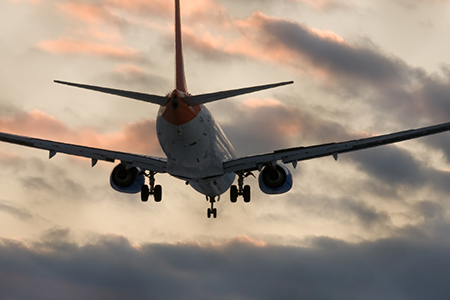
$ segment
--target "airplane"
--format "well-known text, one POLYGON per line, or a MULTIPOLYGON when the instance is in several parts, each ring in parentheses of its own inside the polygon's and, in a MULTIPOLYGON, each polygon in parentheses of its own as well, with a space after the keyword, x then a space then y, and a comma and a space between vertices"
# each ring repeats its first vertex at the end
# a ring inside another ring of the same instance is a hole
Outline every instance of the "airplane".
POLYGON ((233 147, 205 105, 206 103, 291 84, 293 81, 283 82, 197 95, 193 95, 188 92, 185 77, 180 9, 180 0, 175 0, 175 89, 166 96, 162 96, 55 80, 55 83, 91 90, 160 105, 156 122, 156 132, 161 147, 166 156, 165 158, 126 153, 16 135, 0 132, 0 141, 49 151, 49 159, 59 153, 90 158, 93 168, 99 160, 110 162, 121 161, 114 168, 110 176, 110 186, 120 193, 141 194, 141 200, 146 203, 151 195, 157 203, 162 200, 162 186, 155 184, 155 175, 165 173, 184 181, 194 189, 205 196, 210 205, 207 211, 207 218, 217 218, 217 210, 214 205, 226 191, 230 190, 230 199, 234 204, 240 196, 246 204, 251 200, 251 189, 249 185, 244 185, 244 180, 254 172, 259 171, 258 183, 261 191, 266 194, 282 194, 288 192, 293 186, 292 174, 285 165, 290 164, 295 168, 300 161, 329 156, 337 160, 339 154, 385 145, 439 133, 450 130, 450 122, 421 128, 355 140, 279 150, 269 153, 238 157, 233 147), (238 176, 237 185, 232 184, 238 176))

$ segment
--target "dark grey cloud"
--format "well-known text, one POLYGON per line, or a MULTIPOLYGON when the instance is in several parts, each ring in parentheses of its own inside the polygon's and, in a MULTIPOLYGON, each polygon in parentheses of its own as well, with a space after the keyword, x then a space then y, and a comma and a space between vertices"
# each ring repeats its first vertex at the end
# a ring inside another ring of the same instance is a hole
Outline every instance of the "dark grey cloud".
POLYGON ((374 149, 364 150, 349 154, 345 157, 357 163, 359 169, 375 180, 393 187, 405 186, 410 188, 419 189, 425 186, 432 186, 434 190, 442 193, 446 193, 450 192, 450 188, 448 184, 450 181, 450 173, 432 168, 425 165, 412 156, 409 152, 393 145, 389 146, 385 146, 374 149))
POLYGON ((311 238, 309 247, 278 246, 259 246, 237 239, 219 246, 200 246, 196 244, 146 244, 136 247, 123 237, 101 236, 97 242, 81 246, 70 242, 70 233, 59 228, 55 233, 47 232, 42 242, 27 246, 19 242, 3 239, 0 245, 0 278, 0 291, 5 299, 49 300, 92 299, 200 299, 323 299, 447 299, 450 292, 447 282, 450 272, 450 259, 447 254, 450 249, 450 245, 428 238, 417 241, 406 238, 383 239, 372 242, 350 243, 325 237, 311 238))
MULTIPOLYGON (((448 67, 444 64, 440 73, 429 74, 423 69, 411 66, 401 59, 395 56, 384 52, 371 43, 365 42, 359 45, 339 42, 330 38, 322 37, 310 29, 306 25, 275 18, 263 18, 263 30, 260 36, 260 42, 265 44, 267 48, 285 47, 298 54, 298 60, 306 59, 313 68, 324 70, 328 73, 330 79, 323 82, 327 92, 344 96, 343 102, 348 100, 345 96, 351 96, 352 101, 358 101, 372 108, 376 118, 381 121, 374 125, 380 127, 389 122, 397 124, 399 129, 408 129, 450 121, 450 79, 448 67)), ((450 149, 446 135, 442 134, 437 136, 434 143, 429 143, 430 139, 420 139, 429 146, 443 150, 449 158, 450 149)), ((406 165, 411 158, 405 157, 409 154, 403 152, 403 159, 398 152, 399 161, 406 165)), ((393 169, 392 177, 403 171, 393 169)), ((407 169, 418 167, 413 165, 405 169, 405 175, 407 169)))
POLYGON ((278 19, 267 20, 263 25, 264 32, 270 36, 270 43, 280 44, 290 49, 295 51, 300 55, 306 57, 314 66, 325 69, 331 72, 335 76, 341 75, 357 81, 362 80, 379 83, 403 83, 407 81, 408 67, 403 61, 395 57, 391 57, 382 54, 374 49, 363 47, 352 46, 346 43, 341 43, 332 39, 320 37, 312 31, 305 25, 299 23, 278 19))
POLYGON ((382 211, 362 201, 344 200, 341 205, 344 211, 351 215, 355 216, 360 224, 366 229, 372 229, 379 226, 385 227, 386 226, 391 226, 392 224, 390 216, 388 212, 382 211))
MULTIPOLYGON (((297 143, 302 143, 303 146, 307 146, 313 143, 328 143, 348 139, 352 136, 347 133, 343 127, 335 122, 322 119, 310 113, 307 109, 303 109, 288 105, 262 106, 253 107, 247 106, 237 103, 230 102, 226 108, 229 116, 233 116, 231 121, 224 122, 220 122, 224 131, 240 155, 245 155, 254 154, 257 152, 271 152, 275 150, 293 146, 301 146, 297 143), (239 125, 234 123, 238 119, 239 125)), ((276 98, 282 103, 283 99, 287 99, 284 95, 280 95, 276 98)))
POLYGON ((4 212, 22 220, 28 221, 34 218, 33 214, 29 211, 26 209, 17 207, 9 203, 2 201, 0 201, 0 211, 4 212))
POLYGON ((351 159, 358 163, 359 167, 361 170, 379 180, 389 184, 406 184, 418 187, 425 183, 424 175, 422 171, 422 167, 412 156, 408 151, 399 148, 395 146, 384 146, 376 149, 364 150, 349 154, 350 159, 351 159))

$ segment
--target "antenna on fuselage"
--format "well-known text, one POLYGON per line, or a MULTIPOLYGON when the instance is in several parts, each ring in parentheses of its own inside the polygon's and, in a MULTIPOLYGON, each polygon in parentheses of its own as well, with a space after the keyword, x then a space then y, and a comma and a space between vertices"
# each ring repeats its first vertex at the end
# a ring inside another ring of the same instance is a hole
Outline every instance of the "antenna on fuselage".
POLYGON ((187 88, 185 76, 183 55, 182 44, 181 20, 180 5, 180 0, 175 0, 175 88, 180 91, 187 93, 187 88))

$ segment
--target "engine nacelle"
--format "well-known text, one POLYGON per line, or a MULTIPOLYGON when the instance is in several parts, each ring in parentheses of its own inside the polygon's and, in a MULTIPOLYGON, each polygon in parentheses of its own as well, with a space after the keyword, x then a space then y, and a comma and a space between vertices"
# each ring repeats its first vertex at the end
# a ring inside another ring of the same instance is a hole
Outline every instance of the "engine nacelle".
POLYGON ((267 166, 260 172, 258 182, 259 180, 259 186, 262 192, 266 194, 280 194, 288 192, 293 186, 293 182, 292 175, 287 167, 283 165, 277 165, 275 166, 267 166))
POLYGON ((127 169, 127 166, 124 164, 118 164, 113 170, 110 176, 110 184, 113 189, 120 192, 124 193, 135 194, 141 192, 141 188, 145 183, 145 179, 144 175, 138 168, 134 167, 127 169))

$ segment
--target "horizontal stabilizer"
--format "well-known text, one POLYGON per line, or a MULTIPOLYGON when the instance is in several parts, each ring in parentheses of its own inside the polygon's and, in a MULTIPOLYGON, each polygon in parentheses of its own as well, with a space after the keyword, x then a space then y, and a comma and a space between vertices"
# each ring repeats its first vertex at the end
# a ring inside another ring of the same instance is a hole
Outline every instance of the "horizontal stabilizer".
POLYGON ((88 85, 67 82, 55 80, 55 83, 67 85, 71 86, 90 90, 119 96, 133 99, 151 103, 160 105, 165 106, 168 100, 168 98, 161 96, 135 92, 108 88, 88 85))
POLYGON ((272 84, 257 86, 245 88, 238 89, 225 91, 211 93, 198 95, 193 96, 184 98, 184 99, 188 105, 193 106, 215 101, 228 98, 246 94, 281 86, 291 84, 294 82, 290 81, 288 82, 284 82, 272 84))

